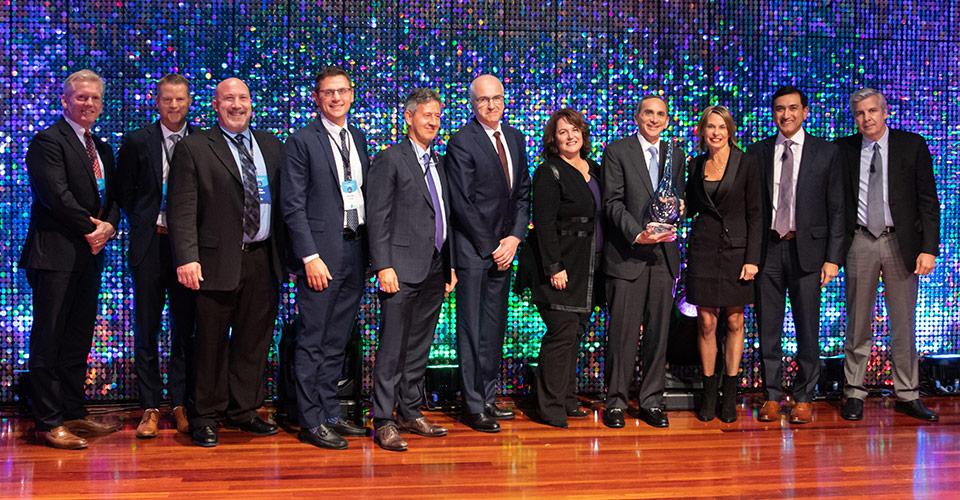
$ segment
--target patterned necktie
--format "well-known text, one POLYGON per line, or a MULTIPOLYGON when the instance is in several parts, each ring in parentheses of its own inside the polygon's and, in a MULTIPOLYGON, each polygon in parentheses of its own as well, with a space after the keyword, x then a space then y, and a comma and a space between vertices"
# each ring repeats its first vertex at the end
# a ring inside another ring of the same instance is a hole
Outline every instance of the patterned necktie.
POLYGON ((103 174, 92 136, 89 130, 85 130, 84 135, 86 153, 91 163, 93 172, 96 179, 103 179, 103 174))
POLYGON ((245 235, 250 239, 254 238, 259 231, 260 223, 260 207, 257 180, 256 168, 251 154, 245 144, 245 137, 240 134, 233 136, 228 136, 234 143, 238 150, 240 159, 244 192, 243 229, 245 235))
POLYGON ((883 184, 882 180, 883 172, 882 157, 881 159, 879 144, 875 143, 874 145, 868 182, 867 205, 867 227, 869 231, 875 238, 879 238, 886 228, 883 198, 883 184))
POLYGON ((793 181, 794 159, 792 148, 793 142, 789 140, 783 142, 784 150, 781 158, 782 162, 779 186, 776 219, 774 226, 775 231, 779 234, 781 238, 791 231, 792 223, 791 219, 794 193, 793 186, 793 181))
POLYGON ((435 215, 435 248, 440 251, 444 243, 443 236, 444 223, 438 191, 435 182, 431 173, 431 167, 433 163, 429 152, 426 152, 422 155, 421 160, 427 185, 435 215))
POLYGON ((504 145, 501 139, 501 135, 499 131, 495 131, 493 135, 495 139, 499 159, 505 178, 508 191, 512 189, 512 184, 508 161, 504 145))
POLYGON ((660 167, 659 163, 658 150, 656 146, 650 146, 648 149, 651 155, 650 161, 648 167, 651 184, 654 190, 658 189, 659 173, 660 167))
MULTIPOLYGON (((347 141, 347 128, 342 128, 339 133, 340 142, 338 147, 341 157, 344 173, 344 181, 352 181, 352 171, 350 161, 350 155, 349 144, 347 141)), ((347 210, 345 214, 346 228, 356 232, 359 226, 359 218, 358 209, 352 208, 347 210)))

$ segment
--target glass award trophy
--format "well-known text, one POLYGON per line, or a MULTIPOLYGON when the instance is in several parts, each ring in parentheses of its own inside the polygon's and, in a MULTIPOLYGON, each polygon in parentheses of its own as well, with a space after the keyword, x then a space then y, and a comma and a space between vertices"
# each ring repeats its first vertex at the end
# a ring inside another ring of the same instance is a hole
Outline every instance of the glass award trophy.
POLYGON ((648 209, 650 222, 647 227, 655 234, 671 231, 675 230, 680 217, 680 200, 672 178, 672 160, 674 149, 674 141, 668 141, 666 154, 661 167, 663 174, 648 209))

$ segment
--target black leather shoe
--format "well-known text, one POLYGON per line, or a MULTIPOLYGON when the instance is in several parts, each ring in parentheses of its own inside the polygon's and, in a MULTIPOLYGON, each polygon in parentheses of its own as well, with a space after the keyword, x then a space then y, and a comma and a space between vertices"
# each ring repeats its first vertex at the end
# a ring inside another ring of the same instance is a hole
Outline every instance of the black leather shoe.
POLYGON ((291 434, 298 433, 300 429, 299 421, 296 417, 292 417, 288 414, 284 413, 278 413, 274 415, 274 420, 279 427, 284 431, 291 434))
POLYGON ((848 397, 843 406, 841 412, 841 417, 846 420, 855 421, 860 421, 863 417, 864 402, 861 398, 848 397))
POLYGON ((662 408, 656 407, 651 408, 640 408, 638 412, 638 418, 653 427, 661 428, 665 428, 669 426, 669 421, 666 413, 662 408))
POLYGON ((591 412, 581 407, 577 407, 576 409, 572 410, 567 410, 566 415, 570 418, 587 418, 591 413, 591 412))
POLYGON ((358 426, 339 417, 336 422, 325 424, 338 434, 342 436, 367 436, 367 429, 364 427, 358 426))
POLYGON ((215 447, 218 443, 218 437, 216 431, 212 425, 205 425, 201 426, 196 426, 196 428, 191 431, 191 440, 193 444, 202 447, 215 447))
POLYGON ((486 414, 490 417, 499 420, 503 420, 514 419, 515 417, 513 410, 498 407, 496 404, 487 404, 484 408, 486 414))
POLYGON ((930 422, 936 422, 939 420, 938 415, 931 410, 925 407, 919 399, 917 399, 907 402, 897 401, 894 406, 894 410, 914 418, 930 422))
POLYGON ((604 425, 610 428, 623 428, 625 424, 624 417, 624 410, 620 408, 610 408, 604 410, 602 418, 604 425))
POLYGON ((495 433, 500 431, 500 427, 497 421, 484 412, 475 414, 467 413, 462 416, 462 422, 474 430, 481 432, 495 433))
POLYGON ((297 437, 300 441, 317 447, 337 450, 346 449, 348 446, 348 442, 329 426, 322 424, 315 428, 309 429, 301 427, 297 437))
POLYGON ((235 427, 245 432, 260 436, 267 436, 277 434, 279 429, 277 425, 265 421, 258 417, 255 417, 250 420, 245 422, 231 422, 230 426, 235 427))

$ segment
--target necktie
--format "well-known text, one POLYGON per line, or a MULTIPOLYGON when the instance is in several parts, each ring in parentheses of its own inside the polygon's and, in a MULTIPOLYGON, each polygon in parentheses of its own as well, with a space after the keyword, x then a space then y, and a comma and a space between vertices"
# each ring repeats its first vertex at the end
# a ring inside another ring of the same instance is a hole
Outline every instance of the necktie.
POLYGON ((511 177, 505 148, 501 139, 501 135, 499 131, 495 131, 493 134, 496 142, 497 151, 499 159, 505 178, 508 191, 512 189, 511 177))
POLYGON ((424 173, 428 190, 430 194, 435 216, 435 248, 440 251, 444 243, 443 236, 444 223, 438 191, 431 172, 432 161, 429 152, 425 152, 422 156, 421 161, 424 169, 424 173))
POLYGON ((781 158, 782 162, 780 179, 779 183, 778 200, 776 218, 774 228, 781 238, 791 231, 792 224, 793 200, 794 193, 793 186, 793 180, 794 158, 792 150, 793 141, 787 140, 783 142, 784 150, 781 158))
MULTIPOLYGON (((352 181, 352 173, 350 161, 350 155, 349 144, 347 141, 347 128, 342 128, 339 133, 340 142, 338 146, 343 166, 344 174, 344 181, 352 181)), ((345 215, 346 227, 355 232, 359 226, 359 216, 357 208, 351 208, 346 211, 345 215)))
POLYGON ((179 134, 171 134, 167 139, 171 145, 168 149, 164 143, 164 154, 166 158, 168 165, 172 163, 172 155, 176 145, 182 138, 179 134))
POLYGON ((658 150, 656 146, 650 146, 648 149, 651 155, 650 161, 648 167, 652 187, 655 191, 658 187, 660 164, 659 166, 658 150))
POLYGON ((875 142, 873 150, 868 183, 867 204, 867 227, 870 233, 876 238, 880 237, 886 227, 884 210, 882 172, 883 167, 879 147, 875 142))
POLYGON ((103 175, 101 167, 95 147, 92 135, 88 129, 84 133, 85 147, 87 156, 91 162, 93 172, 96 179, 102 179, 103 175))
POLYGON ((260 223, 260 209, 256 169, 252 156, 245 144, 245 136, 238 134, 230 137, 236 146, 240 155, 244 195, 243 226, 244 234, 250 239, 254 238, 259 231, 260 223))

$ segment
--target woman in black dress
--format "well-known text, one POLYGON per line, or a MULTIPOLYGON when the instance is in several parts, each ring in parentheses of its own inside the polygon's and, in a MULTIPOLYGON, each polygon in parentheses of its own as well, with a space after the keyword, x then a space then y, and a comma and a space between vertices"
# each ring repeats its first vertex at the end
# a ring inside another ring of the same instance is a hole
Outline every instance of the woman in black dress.
POLYGON ((576 399, 576 366, 581 326, 588 320, 594 305, 594 292, 600 287, 595 281, 597 253, 602 247, 600 186, 596 163, 587 157, 590 151, 589 126, 578 111, 562 108, 551 116, 544 131, 543 148, 544 163, 535 170, 532 183, 533 228, 521 253, 517 282, 518 289, 528 288, 547 329, 540 348, 536 386, 538 418, 541 422, 558 427, 567 427, 567 417, 583 417, 588 414, 578 406, 576 399))
POLYGON ((694 219, 688 242, 686 287, 688 303, 698 305, 699 346, 703 370, 704 392, 698 418, 703 421, 712 420, 716 414, 719 379, 715 372, 718 351, 716 333, 719 318, 725 321, 727 330, 724 351, 725 376, 723 380, 720 419, 725 422, 736 421, 736 398, 744 338, 744 306, 754 302, 753 280, 758 270, 761 247, 762 229, 760 164, 755 158, 739 149, 734 141, 736 127, 728 108, 712 105, 704 110, 697 129, 700 149, 705 152, 690 163, 686 195, 689 213, 694 219))

